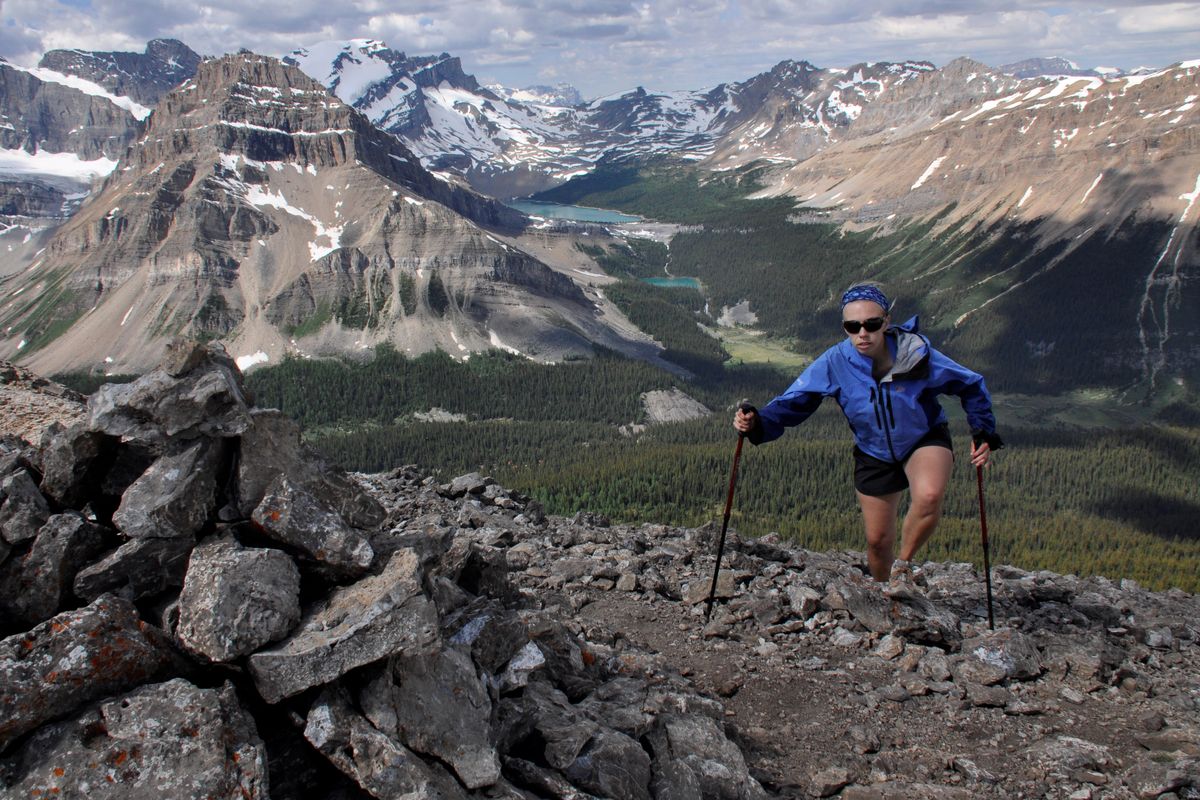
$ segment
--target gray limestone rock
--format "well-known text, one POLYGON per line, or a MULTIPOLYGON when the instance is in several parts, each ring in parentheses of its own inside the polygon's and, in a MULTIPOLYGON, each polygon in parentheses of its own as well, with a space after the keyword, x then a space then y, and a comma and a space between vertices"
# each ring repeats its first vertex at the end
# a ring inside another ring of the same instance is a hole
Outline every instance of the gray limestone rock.
POLYGON ((614 678, 602 684, 577 705, 579 710, 598 723, 639 740, 653 727, 654 717, 647 709, 649 702, 649 687, 645 681, 637 678, 623 676, 614 678))
POLYGON ((127 489, 113 518, 114 524, 130 538, 194 538, 213 512, 216 486, 216 471, 219 465, 222 449, 219 442, 202 439, 178 447, 155 461, 144 474, 127 489))
POLYGON ((790 606, 794 615, 802 619, 808 619, 819 610, 822 593, 811 587, 801 584, 793 583, 786 588, 790 606))
POLYGON ((1112 755, 1108 747, 1072 736, 1061 735, 1051 738, 1046 738, 1033 744, 1024 750, 1024 759, 1047 768, 1065 771, 1086 769, 1091 770, 1100 770, 1112 762, 1112 755))
POLYGON ((617 800, 651 800, 650 785, 652 774, 650 757, 638 742, 625 734, 606 728, 598 728, 586 743, 576 758, 565 770, 565 775, 574 784, 601 797, 613 798, 617 800))
POLYGON ((194 545, 194 539, 188 538, 159 538, 133 539, 124 543, 97 562, 79 571, 75 577, 74 593, 83 600, 90 601, 105 593, 112 593, 130 600, 138 600, 158 594, 168 589, 182 587, 189 555, 194 545))
POLYGON ((811 793, 820 798, 830 797, 838 793, 853 781, 849 771, 844 767, 832 766, 824 769, 814 775, 811 780, 811 793))
POLYGON ((1013 699, 1009 691, 1000 686, 988 686, 976 683, 965 683, 966 696, 965 701, 970 707, 1003 708, 1013 699))
POLYGON ((73 508, 81 508, 100 479, 97 462, 104 448, 105 438, 103 434, 89 430, 83 422, 78 422, 67 429, 57 425, 48 429, 43 437, 42 451, 43 471, 41 491, 61 505, 73 508))
POLYGON ((250 424, 242 435, 238 452, 237 473, 237 507, 244 516, 250 516, 260 503, 278 476, 285 475, 295 484, 304 488, 330 509, 340 514, 349 525, 362 529, 371 529, 383 524, 386 514, 381 505, 340 469, 324 461, 316 451, 301 442, 300 426, 280 411, 273 409, 252 409, 250 416, 250 424))
POLYGON ((527 686, 534 673, 544 669, 546 662, 545 656, 535 642, 527 642, 523 648, 515 654, 501 674, 499 680, 501 692, 508 692, 527 686))
POLYGON ((432 653, 439 642, 436 608, 424 593, 417 558, 412 550, 402 550, 395 553, 383 572, 337 590, 306 613, 298 629, 282 642, 249 656, 248 666, 261 695, 272 704, 308 688, 330 682, 350 670, 390 655, 432 653))
POLYGON ((170 663, 172 651, 169 643, 159 630, 143 623, 131 603, 111 596, 103 596, 87 607, 58 615, 23 634, 13 635, 0 642, 0 751, 6 748, 16 738, 50 720, 66 715, 85 702, 129 689, 153 679, 170 663))
POLYGON ((378 729, 398 739, 414 751, 431 756, 450 766, 467 788, 474 789, 494 784, 500 778, 500 760, 489 729, 493 703, 469 656, 454 647, 427 655, 401 656, 391 660, 390 678, 386 675, 371 684, 359 701, 365 714, 378 729))
MULTIPOLYGON (((249 405, 242 384, 241 373, 220 344, 214 342, 203 347, 204 353, 187 373, 176 376, 160 367, 127 384, 107 384, 92 395, 88 405, 88 428, 128 440, 159 444, 173 438, 220 437, 240 436, 250 425, 249 405)), ((177 355, 168 358, 168 367, 177 368, 188 362, 177 355)))
POLYGON ((282 551, 266 548, 244 548, 231 536, 202 541, 192 552, 179 602, 179 622, 175 633, 186 649, 215 662, 230 661, 286 636, 300 621, 300 573, 292 560, 282 551))
POLYGON ((962 684, 974 684, 982 686, 994 686, 1003 682, 1006 676, 1006 670, 1000 665, 976 658, 964 656, 956 656, 949 663, 954 680, 962 684))
POLYGON ((103 800, 209 800, 268 800, 266 752, 250 715, 243 711, 230 684, 220 689, 200 689, 179 677, 165 683, 146 686, 88 709, 71 720, 46 726, 32 735, 10 758, 10 768, 17 777, 5 796, 28 797, 99 798, 103 800))
POLYGON ((467 793, 440 765, 423 760, 398 741, 382 732, 353 710, 342 693, 335 689, 326 689, 308 712, 304 734, 307 740, 337 767, 373 796, 381 799, 408 798, 415 800, 466 800, 467 793))
POLYGON ((579 790, 558 772, 538 765, 522 758, 508 757, 505 761, 505 771, 522 785, 527 786, 537 791, 537 795, 526 795, 526 797, 551 797, 563 800, 597 800, 594 795, 579 790))
POLYGON ((1127 651, 1110 637, 1100 634, 1081 639, 1064 637, 1044 643, 1042 651, 1042 664, 1047 671, 1082 682, 1089 691, 1107 685, 1112 674, 1128 656, 1127 651))
POLYGON ((439 490, 444 495, 453 498, 457 498, 468 494, 475 495, 482 495, 486 488, 496 482, 492 478, 483 476, 477 472, 472 472, 455 478, 448 484, 439 490))
POLYGON ((33 539, 47 520, 50 514, 49 506, 29 472, 23 468, 0 480, 0 497, 4 498, 0 510, 0 536, 10 544, 16 544, 33 539))
MULTIPOLYGON (((736 595, 740 575, 731 569, 722 569, 717 576, 717 584, 713 595, 715 599, 730 599, 736 595)), ((689 583, 685 599, 690 604, 706 603, 709 594, 712 590, 711 575, 696 578, 689 583)))
POLYGON ((542 747, 541 757, 550 767, 562 771, 574 762, 599 725, 576 711, 565 694, 544 681, 530 681, 521 696, 501 698, 499 711, 501 751, 512 752, 519 745, 525 747, 536 740, 542 747))
POLYGON ((451 645, 470 647, 471 658, 486 672, 495 674, 511 662, 517 652, 530 644, 525 626, 515 612, 505 608, 496 602, 479 598, 460 609, 444 622, 443 631, 451 645))
POLYGON ((917 593, 903 599, 886 597, 878 585, 866 578, 849 576, 837 587, 851 615, 872 632, 900 634, 907 639, 923 643, 950 644, 958 642, 961 638, 958 615, 917 593))
POLYGON ((347 524, 340 514, 332 510, 305 489, 295 484, 288 476, 280 474, 272 482, 259 506, 254 510, 252 519, 267 536, 279 542, 301 550, 320 567, 339 577, 355 577, 364 573, 372 566, 375 554, 367 538, 347 524))
POLYGON ((7 606, 11 613, 29 626, 51 618, 71 596, 73 583, 78 570, 105 550, 108 545, 108 532, 73 512, 51 516, 39 531, 30 550, 23 558, 14 560, 0 569, 0 581, 3 585, 0 606, 7 606))
POLYGON ((952 673, 949 667, 949 660, 944 652, 932 647, 921 656, 917 669, 922 676, 932 681, 950 681, 952 673))
POLYGON ((1030 639, 1017 631, 1001 629, 962 641, 961 649, 964 659, 963 667, 968 669, 970 665, 981 665, 1000 676, 997 680, 978 680, 982 684, 995 683, 1006 680, 1024 681, 1037 678, 1043 670, 1039 652, 1030 639))
POLYGON ((716 721, 707 716, 666 714, 659 718, 657 727, 648 735, 656 770, 668 773, 686 771, 692 775, 683 781, 690 784, 693 778, 700 788, 698 797, 728 800, 760 800, 766 798, 766 793, 756 780, 750 775, 741 752, 724 734, 716 721))

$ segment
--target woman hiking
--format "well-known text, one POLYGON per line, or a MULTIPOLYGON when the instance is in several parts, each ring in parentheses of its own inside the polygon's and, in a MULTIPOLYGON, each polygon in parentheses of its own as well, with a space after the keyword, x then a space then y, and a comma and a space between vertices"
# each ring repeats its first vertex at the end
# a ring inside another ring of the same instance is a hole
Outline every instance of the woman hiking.
POLYGON ((914 576, 910 561, 936 529, 954 458, 947 420, 936 396, 943 394, 959 396, 972 431, 971 464, 985 466, 992 451, 1004 446, 996 432, 991 400, 982 376, 962 366, 935 350, 919 332, 917 316, 897 326, 891 325, 889 300, 876 284, 860 282, 846 291, 841 298, 842 326, 848 338, 824 351, 785 391, 760 410, 745 404, 735 413, 734 427, 756 445, 779 438, 787 427, 798 425, 814 413, 825 396, 837 400, 854 432, 855 487, 864 522, 870 573, 877 582, 889 581, 890 593, 910 591, 914 576), (903 522, 899 559, 894 559, 897 513, 902 491, 909 488, 912 504, 903 522))

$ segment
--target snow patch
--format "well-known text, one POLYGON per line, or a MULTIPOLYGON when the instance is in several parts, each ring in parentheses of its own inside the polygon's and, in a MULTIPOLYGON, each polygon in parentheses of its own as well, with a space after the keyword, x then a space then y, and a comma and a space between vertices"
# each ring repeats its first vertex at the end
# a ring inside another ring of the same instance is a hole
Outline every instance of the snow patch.
POLYGON ((74 153, 54 153, 43 151, 33 154, 20 149, 0 149, 0 174, 13 175, 48 175, 72 179, 81 182, 91 182, 98 178, 107 176, 117 167, 117 162, 103 157, 93 160, 84 160, 74 153))
POLYGON ((523 356, 524 354, 520 351, 502 342, 497 333, 493 330, 489 329, 489 341, 492 346, 514 355, 523 356))
POLYGON ((1017 204, 1017 208, 1021 208, 1028 199, 1033 193, 1033 188, 1031 184, 1026 190, 1017 204))
POLYGON ((1103 173, 1100 173, 1095 179, 1089 188, 1080 199, 1079 204, 1083 204, 1088 198, 1099 183, 1103 177, 1103 173))
POLYGON ((277 194, 265 191, 258 185, 249 187, 244 197, 250 204, 261 207, 273 207, 305 220, 314 226, 316 239, 308 244, 312 261, 316 261, 334 251, 340 248, 340 239, 344 226, 334 226, 326 227, 324 223, 311 214, 288 203, 282 193, 277 194), (328 245, 320 244, 317 240, 327 237, 329 241, 328 245))
POLYGON ((42 68, 26 68, 5 62, 12 68, 31 74, 44 82, 60 84, 77 90, 85 94, 106 99, 115 105, 124 109, 140 121, 145 120, 153 110, 139 104, 127 97, 114 95, 100 85, 77 76, 69 75, 42 68))
POLYGON ((236 357, 235 362, 240 370, 244 372, 250 367, 257 364, 269 362, 269 357, 265 352, 261 350, 253 354, 236 357))
POLYGON ((913 190, 917 189, 925 183, 934 173, 938 169, 945 159, 945 156, 940 156, 932 161, 916 182, 915 181, 909 189, 913 190))

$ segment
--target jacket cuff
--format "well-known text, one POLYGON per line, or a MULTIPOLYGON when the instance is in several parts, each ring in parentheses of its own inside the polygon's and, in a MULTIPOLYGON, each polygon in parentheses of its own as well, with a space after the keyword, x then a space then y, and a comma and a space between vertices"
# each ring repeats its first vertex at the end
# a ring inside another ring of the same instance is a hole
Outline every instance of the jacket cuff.
POLYGON ((972 431, 972 440, 976 447, 984 443, 988 444, 989 448, 993 451, 1003 449, 1005 445, 1002 439, 995 431, 989 432, 978 429, 972 431))

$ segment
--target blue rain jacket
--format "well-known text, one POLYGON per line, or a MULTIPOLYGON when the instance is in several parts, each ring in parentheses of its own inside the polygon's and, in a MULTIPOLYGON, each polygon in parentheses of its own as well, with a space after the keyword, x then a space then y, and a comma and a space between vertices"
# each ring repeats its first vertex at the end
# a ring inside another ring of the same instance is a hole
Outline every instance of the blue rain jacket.
POLYGON ((937 397, 943 394, 959 396, 976 440, 995 440, 995 422, 990 397, 982 376, 964 367, 932 348, 927 338, 918 333, 917 316, 902 324, 890 328, 884 337, 895 361, 890 372, 878 381, 873 378, 871 358, 857 351, 849 338, 828 349, 801 374, 786 391, 758 412, 758 423, 747 436, 754 445, 781 437, 785 428, 798 425, 814 413, 825 396, 834 398, 843 410, 860 450, 878 460, 895 463, 907 459, 917 442, 935 426, 948 421, 937 397))

